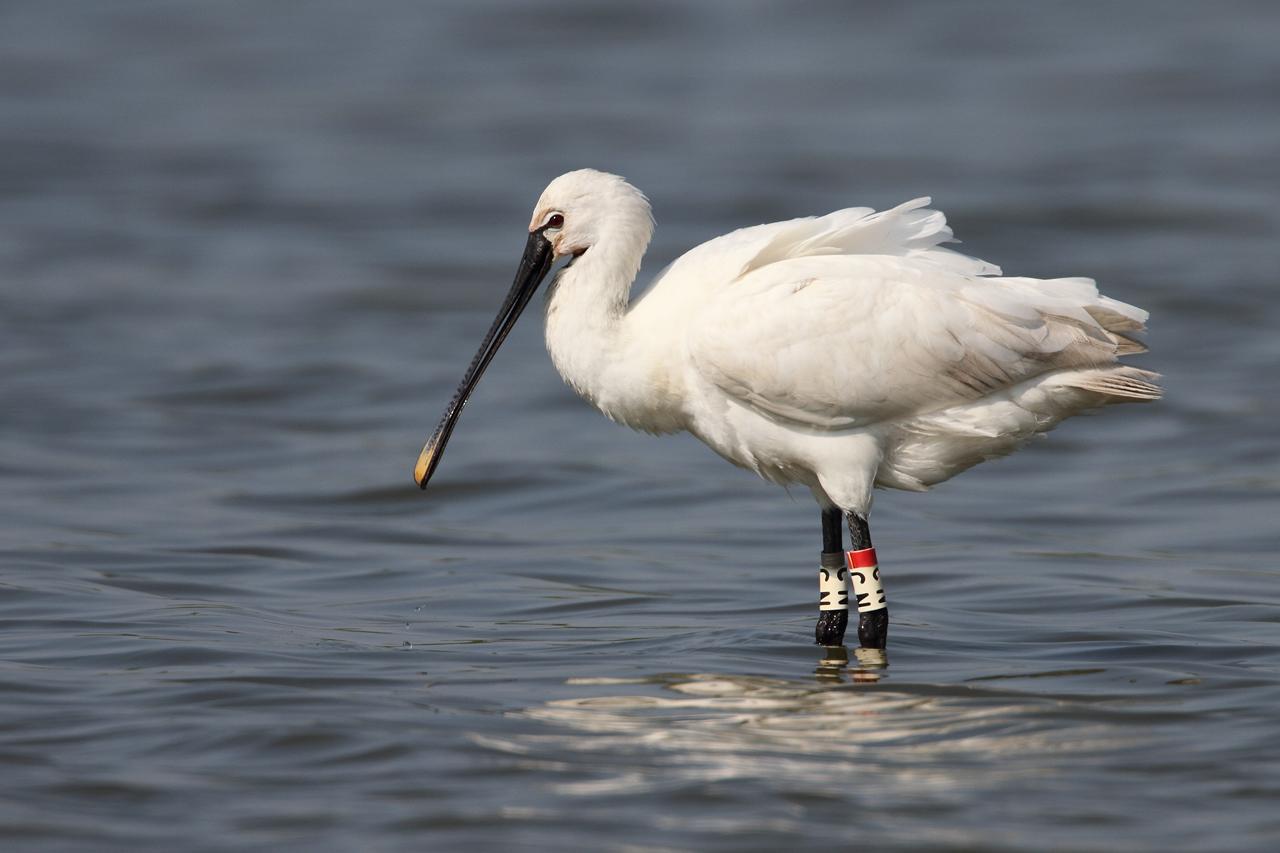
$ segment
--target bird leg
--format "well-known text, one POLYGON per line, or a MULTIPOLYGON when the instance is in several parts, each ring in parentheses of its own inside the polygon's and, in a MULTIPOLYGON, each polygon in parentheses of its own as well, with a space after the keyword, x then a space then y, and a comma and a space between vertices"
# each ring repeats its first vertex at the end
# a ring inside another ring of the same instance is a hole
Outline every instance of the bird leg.
POLYGON ((822 510, 823 549, 820 557, 819 580, 819 617, 815 630, 815 644, 832 647, 842 646, 848 620, 847 570, 843 550, 843 535, 840 522, 841 511, 836 508, 822 510))
POLYGON ((889 616, 886 598, 874 548, 872 544, 867 519, 855 513, 847 513, 846 517, 851 537, 851 549, 846 555, 855 603, 859 614, 858 635, 860 647, 867 649, 884 649, 886 645, 889 616))

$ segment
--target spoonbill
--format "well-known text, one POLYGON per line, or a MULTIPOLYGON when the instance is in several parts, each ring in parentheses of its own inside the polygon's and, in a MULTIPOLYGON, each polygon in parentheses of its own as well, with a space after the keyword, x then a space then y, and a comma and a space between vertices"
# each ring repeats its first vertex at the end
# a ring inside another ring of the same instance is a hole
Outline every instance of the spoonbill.
POLYGON ((558 372, 575 391, 614 421, 654 435, 687 430, 727 460, 775 483, 807 485, 820 505, 822 532, 816 643, 831 647, 844 643, 851 586, 862 648, 884 649, 888 625, 887 601, 867 522, 874 487, 923 491, 987 459, 1003 456, 1072 415, 1109 404, 1159 399, 1158 374, 1118 363, 1119 357, 1146 351, 1133 334, 1143 331, 1148 312, 1099 294, 1093 279, 1006 277, 997 266, 942 246, 953 238, 944 216, 923 197, 880 212, 864 207, 739 229, 701 244, 678 258, 633 302, 629 293, 655 226, 647 197, 619 176, 584 168, 553 179, 536 203, 514 283, 442 418, 417 459, 414 480, 426 489, 469 395, 555 261, 570 258, 549 284, 545 313, 546 346, 558 372), (849 528, 852 548, 845 552, 841 518, 849 528))

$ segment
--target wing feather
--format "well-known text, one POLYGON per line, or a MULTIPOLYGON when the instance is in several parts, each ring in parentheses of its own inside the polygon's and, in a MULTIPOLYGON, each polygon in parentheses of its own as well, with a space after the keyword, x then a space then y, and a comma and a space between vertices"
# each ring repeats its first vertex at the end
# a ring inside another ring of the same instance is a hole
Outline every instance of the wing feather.
POLYGON ((823 429, 842 429, 932 411, 979 399, 1049 371, 1110 365, 1134 343, 1118 333, 1140 330, 1143 311, 1100 296, 1090 279, 1043 280, 970 276, 921 256, 812 255, 772 261, 747 273, 709 302, 688 343, 693 364, 704 377, 741 402, 775 418, 823 429))
POLYGON ((745 275, 778 263, 808 257, 838 255, 885 255, 910 257, 964 275, 999 275, 1000 267, 940 246, 955 239, 943 213, 926 208, 931 200, 925 196, 881 212, 866 207, 846 208, 821 217, 808 217, 738 229, 693 247, 657 274, 635 307, 660 290, 659 284, 678 282, 678 289, 702 291, 730 286, 745 275))
POLYGON ((1049 371, 1077 368, 1083 371, 1114 364, 1118 356, 1144 350, 1133 334, 1142 331, 1147 314, 1138 308, 1100 295, 1088 278, 1045 280, 1001 276, 999 267, 942 246, 954 239, 943 214, 928 208, 924 197, 881 212, 861 208, 741 229, 693 248, 658 275, 648 293, 632 307, 638 313, 687 318, 686 348, 694 370, 734 399, 770 417, 819 429, 842 429, 935 410, 978 399, 1049 371))

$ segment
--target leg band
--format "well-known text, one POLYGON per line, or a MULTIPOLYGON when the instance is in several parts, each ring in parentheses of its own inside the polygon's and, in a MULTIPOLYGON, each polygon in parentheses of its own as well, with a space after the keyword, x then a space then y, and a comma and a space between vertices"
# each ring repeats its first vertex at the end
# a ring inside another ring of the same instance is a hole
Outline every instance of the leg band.
POLYGON ((846 584, 848 573, 839 551, 822 553, 819 571, 819 611, 848 610, 848 593, 846 584))
POLYGON ((846 557, 856 606, 859 613, 887 609, 887 601, 883 586, 874 548, 846 551, 846 557))

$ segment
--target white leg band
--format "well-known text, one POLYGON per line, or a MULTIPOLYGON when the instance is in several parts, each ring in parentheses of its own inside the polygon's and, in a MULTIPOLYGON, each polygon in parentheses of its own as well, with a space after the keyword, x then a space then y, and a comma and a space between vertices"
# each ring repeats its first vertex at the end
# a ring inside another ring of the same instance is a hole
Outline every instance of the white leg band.
POLYGON ((820 567, 819 572, 819 611, 848 610, 848 595, 846 583, 848 572, 844 566, 836 568, 820 567))

